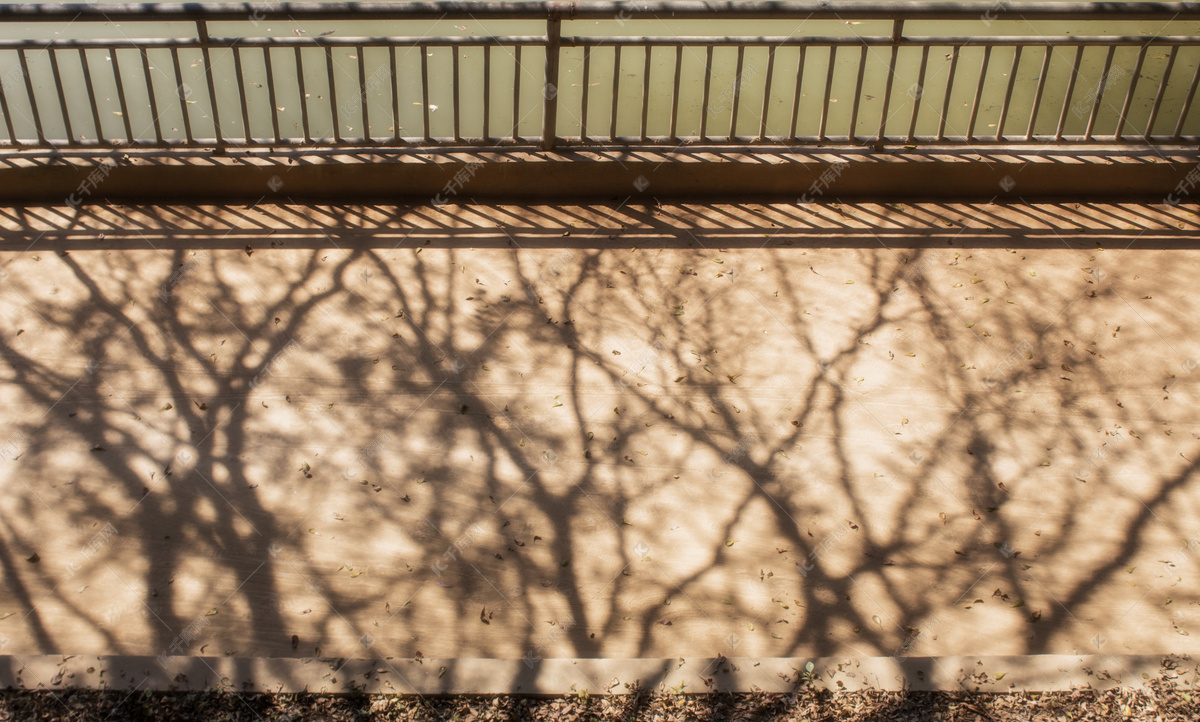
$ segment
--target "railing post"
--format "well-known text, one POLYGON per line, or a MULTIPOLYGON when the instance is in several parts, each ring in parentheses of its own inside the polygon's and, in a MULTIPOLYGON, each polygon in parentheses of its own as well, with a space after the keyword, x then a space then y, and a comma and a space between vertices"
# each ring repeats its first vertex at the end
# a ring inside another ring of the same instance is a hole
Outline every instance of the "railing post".
POLYGON ((545 81, 543 89, 543 136, 542 145, 544 150, 552 150, 556 142, 557 108, 559 73, 559 63, 561 48, 561 20, 557 18, 547 19, 546 53, 545 68, 545 81))

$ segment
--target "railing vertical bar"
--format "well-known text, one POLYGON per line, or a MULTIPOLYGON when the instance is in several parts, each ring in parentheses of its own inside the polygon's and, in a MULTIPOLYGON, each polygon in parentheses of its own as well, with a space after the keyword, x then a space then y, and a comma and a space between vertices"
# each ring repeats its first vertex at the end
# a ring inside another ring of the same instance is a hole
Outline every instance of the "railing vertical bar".
POLYGON ((1072 71, 1064 97, 1059 119, 1055 135, 1055 141, 1061 141, 1066 120, 1067 114, 1070 109, 1070 100, 1077 80, 1079 68, 1084 50, 1084 45, 1079 45, 1073 62, 1072 71))
POLYGON ((913 106, 907 138, 907 143, 912 144, 915 139, 915 131, 921 105, 921 101, 924 96, 924 85, 930 48, 929 46, 922 47, 922 54, 917 82, 914 87, 916 88, 915 94, 909 92, 913 96, 913 106))
POLYGON ((1042 65, 1039 74, 1038 84, 1035 93, 1026 134, 1025 139, 1027 141, 1032 140, 1036 121, 1047 77, 1049 65, 1053 55, 1053 46, 1046 46, 1042 65))
POLYGON ((776 47, 771 45, 768 49, 768 61, 766 75, 764 82, 764 90, 763 101, 760 116, 760 125, 758 138, 761 141, 765 140, 771 96, 773 69, 775 61, 776 47))
POLYGON ((332 54, 332 46, 325 45, 326 66, 330 98, 329 100, 333 130, 334 140, 335 144, 341 142, 340 116, 336 94, 336 84, 332 54))
POLYGON ((945 131, 955 76, 961 48, 960 46, 953 46, 951 56, 951 64, 947 79, 945 94, 942 107, 937 136, 938 141, 944 140, 945 136, 945 131))
POLYGON ((826 126, 832 88, 832 83, 835 67, 837 50, 837 46, 829 46, 829 58, 824 91, 824 97, 819 124, 818 137, 820 141, 826 141, 826 126))
POLYGON ((590 80, 590 66, 591 46, 584 47, 583 74, 581 101, 580 136, 580 141, 587 144, 588 138, 587 132, 588 114, 589 86, 590 80))
POLYGON ((269 110, 269 114, 271 119, 274 141, 278 143, 282 142, 279 127, 279 113, 276 96, 271 55, 271 49, 264 47, 263 52, 264 65, 266 76, 268 94, 269 110))
POLYGON ((876 141, 876 146, 881 146, 884 140, 890 102, 890 97, 892 92, 896 62, 898 57, 899 43, 902 38, 903 26, 904 21, 898 19, 893 22, 892 45, 888 69, 888 74, 885 86, 876 141))
POLYGON ((244 126, 244 137, 246 143, 250 143, 252 140, 249 118, 248 105, 245 89, 245 84, 241 59, 241 53, 239 48, 234 46, 231 50, 234 59, 235 71, 237 81, 241 115, 244 126))
POLYGON ((799 116, 800 101, 802 96, 802 84, 804 72, 804 64, 806 47, 802 45, 799 49, 797 64, 795 91, 790 121, 790 133, 789 140, 793 142, 797 139, 797 131, 799 116))
MULTIPOLYGON (((420 52, 421 62, 422 98, 422 110, 424 139, 426 143, 431 143, 432 139, 430 123, 429 83, 428 60, 428 46, 417 46, 420 52)), ((515 135, 515 123, 514 125, 514 137, 515 135)))
MULTIPOLYGON (((109 50, 119 104, 121 109, 121 114, 127 142, 131 144, 134 142, 129 111, 123 85, 122 74, 120 70, 117 49, 113 48, 109 50)), ((34 106, 34 120, 38 122, 37 110, 34 106)), ((38 128, 39 139, 41 137, 40 122, 38 128)), ((24 51, 21 51, 22 62, 24 59, 24 51)), ((30 89, 31 95, 32 102, 32 89, 30 89)))
POLYGON ((451 45, 452 59, 451 80, 452 114, 452 129, 453 137, 456 142, 462 142, 461 132, 460 91, 460 79, 459 46, 451 45))
POLYGON ((362 129, 362 137, 365 142, 373 142, 373 138, 370 127, 369 109, 367 80, 365 72, 365 48, 357 45, 356 50, 359 82, 360 80, 359 98, 362 129))
POLYGON ((709 105, 712 75, 712 63, 714 50, 714 46, 708 44, 706 53, 705 72, 703 90, 701 122, 699 132, 699 137, 702 141, 706 139, 707 122, 710 110, 709 105))
POLYGON ((672 103, 670 122, 669 138, 673 141, 678 141, 677 131, 678 109, 680 97, 682 58, 683 45, 678 45, 676 49, 674 68, 672 103))
POLYGON ((971 142, 974 137, 974 131, 978 115, 979 108, 983 90, 986 80, 986 74, 990 61, 990 55, 994 46, 988 45, 984 47, 984 55, 982 63, 977 87, 973 101, 966 137, 967 142, 971 142))
POLYGON ((1129 110, 1131 106, 1148 46, 1142 46, 1139 51, 1134 69, 1132 74, 1129 88, 1118 119, 1114 139, 1120 141, 1127 118, 1129 110))
MULTIPOLYGON (((149 65, 147 50, 144 48, 140 48, 142 63, 143 73, 145 81, 151 113, 153 126, 157 143, 162 144, 163 139, 157 104, 157 101, 149 65)), ((68 124, 68 134, 70 134, 69 126, 68 124)))
MULTIPOLYGON (((522 46, 517 44, 514 49, 514 82, 513 97, 512 120, 512 141, 519 141, 520 103, 520 96, 521 74, 523 70, 521 62, 522 46)), ((428 129, 428 119, 425 124, 428 129)), ((428 141, 428 130, 426 134, 428 141)))
MULTIPOLYGON (((223 135, 220 122, 217 95, 216 95, 209 48, 207 44, 208 40, 205 34, 202 48, 203 68, 210 100, 210 104, 213 120, 215 135, 215 143, 224 145, 223 135)), ((115 53, 114 51, 114 71, 115 69, 115 53)))
MULTIPOLYGON (((69 112, 57 58, 57 50, 49 49, 48 54, 52 70, 53 77, 68 144, 76 144, 70 120, 69 112)), ((161 143, 161 133, 157 139, 161 143)), ((153 107, 153 97, 151 93, 151 102, 153 107)), ((155 116, 156 127, 157 131, 157 116, 155 116)))
POLYGON ((294 54, 297 74, 298 86, 302 125, 305 143, 312 143, 310 123, 308 112, 308 102, 304 79, 304 73, 301 48, 296 46, 294 54))
POLYGON ((203 69, 209 94, 211 111, 213 119, 215 141, 218 145, 223 143, 222 131, 219 118, 219 114, 209 53, 208 44, 210 40, 206 21, 201 20, 196 22, 197 35, 202 45, 202 51, 203 69))
POLYGON ((862 93, 864 75, 868 49, 865 43, 861 48, 858 71, 855 88, 848 136, 852 143, 856 137, 858 115, 862 93))
MULTIPOLYGON (((177 49, 173 47, 171 52, 177 86, 177 92, 181 105, 181 112, 187 145, 195 145, 195 140, 192 131, 187 99, 189 94, 182 77, 182 71, 177 49)), ((85 63, 85 81, 88 85, 90 91, 92 86, 89 75, 86 71, 85 63)), ((100 129, 97 115, 97 134, 99 139, 100 129)), ((95 107, 94 94, 92 100, 95 107)))
POLYGON ((740 94, 742 83, 742 73, 744 65, 744 58, 745 46, 738 46, 731 113, 729 134, 728 138, 731 142, 735 140, 736 136, 736 128, 740 107, 740 94))
MULTIPOLYGON (((7 96, 4 89, 4 83, 0 81, 0 113, 4 115, 5 124, 9 139, 12 144, 17 146, 22 145, 18 139, 13 124, 10 109, 7 100, 7 96)), ((81 48, 80 53, 84 52, 81 48)), ((99 138, 99 130, 97 134, 99 138)), ((91 87, 89 82, 89 88, 91 87)))
POLYGON ((548 151, 553 149, 557 140, 557 111, 559 95, 559 68, 561 56, 561 20, 554 18, 547 20, 547 36, 545 53, 543 99, 542 148, 548 151))
POLYGON ((1167 63, 1148 119, 1145 132, 1143 135, 1143 141, 1149 142, 1152 132, 1154 124, 1157 118, 1162 100, 1171 75, 1179 46, 1176 45, 1171 47, 1167 63))
POLYGON ((490 71, 492 46, 488 45, 482 48, 483 56, 483 96, 482 119, 482 137, 485 142, 489 142, 491 138, 490 133, 490 71))
POLYGON ((618 44, 614 48, 613 88, 612 92, 610 122, 610 142, 616 142, 616 136, 618 116, 618 105, 620 78, 620 61, 622 50, 622 46, 618 44))
POLYGON ((392 116, 392 134, 394 142, 400 143, 400 117, 399 102, 398 77, 395 52, 396 48, 393 44, 388 47, 389 53, 389 77, 390 93, 392 116))
POLYGON ((1003 131, 1007 118, 1011 100, 1020 63, 1023 47, 1018 45, 1014 50, 1014 55, 1010 69, 1010 77, 1001 109, 1000 116, 997 123, 997 129, 995 140, 1000 141, 1003 136, 1003 131))
POLYGON ((648 127, 648 117, 650 86, 650 79, 652 52, 652 46, 646 45, 644 50, 643 85, 641 117, 641 131, 640 136, 643 143, 648 141, 647 131, 648 127))
MULTIPOLYGON (((97 141, 102 143, 103 139, 98 105, 96 100, 95 91, 91 78, 90 67, 86 52, 83 48, 79 48, 78 51, 83 76, 84 84, 86 88, 97 141)), ((7 110, 5 113, 7 119, 7 110)))
POLYGON ((1116 46, 1110 46, 1106 55, 1106 59, 1103 71, 1098 85, 1096 94, 1085 131, 1085 140, 1091 140, 1091 138, 1102 100, 1105 93, 1112 61, 1115 54, 1116 46))
POLYGON ((1184 103, 1181 109, 1173 135, 1173 140, 1179 140, 1181 136, 1183 126, 1189 113, 1200 79, 1200 63, 1198 63, 1192 79, 1189 90, 1184 103))

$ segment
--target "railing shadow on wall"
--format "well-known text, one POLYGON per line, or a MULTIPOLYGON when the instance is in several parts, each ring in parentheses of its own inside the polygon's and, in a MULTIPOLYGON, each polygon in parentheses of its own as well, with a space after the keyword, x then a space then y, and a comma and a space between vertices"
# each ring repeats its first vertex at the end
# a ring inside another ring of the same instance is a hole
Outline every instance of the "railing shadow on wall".
POLYGON ((1200 220, 1194 203, 1148 205, 1079 202, 1055 203, 1008 202, 985 205, 963 203, 829 202, 811 204, 668 202, 627 199, 606 203, 452 202, 440 206, 423 203, 396 206, 335 203, 257 202, 255 221, 237 212, 248 204, 92 203, 75 207, 59 204, 0 205, 0 219, 7 227, 0 238, 14 246, 29 242, 58 251, 195 247, 236 250, 269 236, 280 248, 369 250, 419 244, 431 248, 623 249, 640 248, 880 248, 1001 248, 1130 247, 1138 249, 1200 249, 1200 220), (587 233, 563 234, 584 227, 587 233))

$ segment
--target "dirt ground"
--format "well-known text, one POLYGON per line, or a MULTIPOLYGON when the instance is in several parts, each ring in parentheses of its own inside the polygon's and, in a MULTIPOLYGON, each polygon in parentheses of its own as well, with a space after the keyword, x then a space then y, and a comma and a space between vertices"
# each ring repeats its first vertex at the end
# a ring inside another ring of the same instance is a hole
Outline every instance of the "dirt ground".
POLYGON ((345 722, 363 720, 440 720, 604 722, 699 720, 772 720, 798 722, 915 722, 919 721, 976 722, 983 720, 1028 720, 1032 722, 1058 722, 1062 720, 1188 722, 1200 715, 1200 705, 1190 693, 1167 684, 1147 692, 1125 689, 1103 691, 1085 690, 1044 694, 971 694, 960 692, 868 692, 711 695, 630 695, 619 697, 575 695, 557 698, 483 697, 416 698, 391 695, 332 696, 211 693, 173 694, 134 694, 89 690, 0 693, 0 720, 138 721, 243 720, 255 722, 345 722))
POLYGON ((1199 650, 1200 436, 1200 322, 1195 303, 1196 206, 1052 204, 630 204, 530 205, 464 203, 389 207, 256 204, 166 207, 107 205, 0 208, 0 572, 0 654, 78 654, 484 658, 580 658, 1195 653, 1199 650))

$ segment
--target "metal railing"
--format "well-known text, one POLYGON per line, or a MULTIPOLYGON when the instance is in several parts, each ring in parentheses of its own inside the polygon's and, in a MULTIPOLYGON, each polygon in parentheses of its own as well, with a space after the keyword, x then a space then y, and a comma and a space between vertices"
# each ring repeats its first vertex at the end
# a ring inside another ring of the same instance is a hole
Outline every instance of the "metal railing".
POLYGON ((0 39, 0 147, 217 147, 502 145, 560 147, 770 143, 792 145, 1163 143, 1197 142, 1200 120, 1192 111, 1200 69, 1200 3, 729 2, 484 2, 124 5, 0 5, 0 32, 22 24, 22 39, 0 39), (756 22, 789 30, 783 35, 688 35, 680 28, 699 19, 740 28, 756 22), (369 33, 349 36, 314 31, 336 21, 369 33), (439 29, 457 21, 478 25, 478 34, 445 35, 439 29), (1103 26, 1091 35, 1061 30, 1063 24, 1103 26), (566 28, 600 27, 609 34, 565 34, 566 28), (50 38, 27 39, 46 26, 59 29, 50 38), (505 23, 532 34, 494 34, 505 23))

